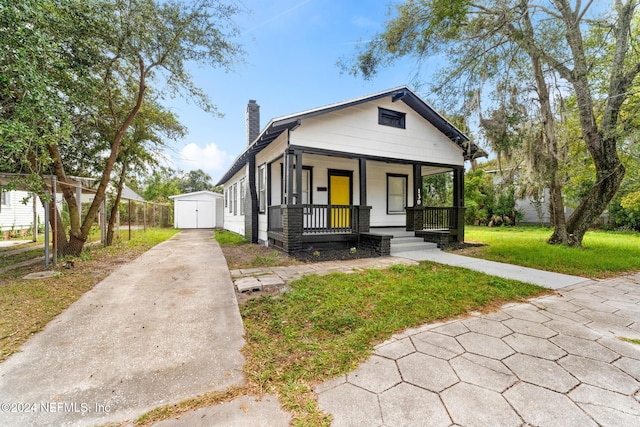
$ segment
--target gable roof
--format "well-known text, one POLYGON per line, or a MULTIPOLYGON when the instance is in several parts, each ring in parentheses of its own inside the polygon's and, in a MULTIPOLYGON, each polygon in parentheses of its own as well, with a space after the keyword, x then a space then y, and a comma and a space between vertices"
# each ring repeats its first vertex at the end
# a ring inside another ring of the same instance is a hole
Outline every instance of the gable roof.
POLYGON ((200 195, 204 195, 213 196, 217 198, 225 197, 222 194, 207 190, 202 190, 200 191, 199 191, 174 195, 169 196, 169 199, 175 200, 176 199, 186 198, 200 195))
POLYGON ((452 141, 463 149, 465 160, 474 159, 480 157, 486 157, 487 153, 475 144, 469 142, 469 138, 406 86, 395 88, 358 98, 272 119, 257 137, 234 162, 232 166, 219 181, 216 185, 220 185, 227 181, 243 167, 251 156, 255 155, 268 145, 286 130, 292 130, 299 126, 302 120, 387 97, 392 97, 393 102, 402 101, 435 127, 452 141))

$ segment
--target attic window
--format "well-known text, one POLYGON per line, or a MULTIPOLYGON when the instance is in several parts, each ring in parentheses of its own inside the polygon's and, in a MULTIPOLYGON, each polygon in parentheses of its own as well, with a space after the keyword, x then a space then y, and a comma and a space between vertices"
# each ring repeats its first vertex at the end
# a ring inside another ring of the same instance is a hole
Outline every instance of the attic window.
POLYGON ((382 125, 405 129, 405 113, 395 111, 382 108, 379 108, 379 124, 382 125))

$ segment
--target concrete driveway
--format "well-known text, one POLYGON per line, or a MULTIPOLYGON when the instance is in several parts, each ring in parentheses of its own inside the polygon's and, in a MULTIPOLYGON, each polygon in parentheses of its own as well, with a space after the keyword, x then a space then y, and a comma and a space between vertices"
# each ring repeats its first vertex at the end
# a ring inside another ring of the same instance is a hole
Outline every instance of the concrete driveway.
POLYGON ((156 246, 132 262, 121 267, 96 286, 24 345, 21 351, 0 365, 0 426, 39 426, 92 425, 132 419, 159 405, 175 402, 208 391, 224 389, 243 382, 242 367, 244 361, 240 351, 244 343, 242 322, 225 260, 211 230, 191 230, 181 232, 173 238, 156 246))

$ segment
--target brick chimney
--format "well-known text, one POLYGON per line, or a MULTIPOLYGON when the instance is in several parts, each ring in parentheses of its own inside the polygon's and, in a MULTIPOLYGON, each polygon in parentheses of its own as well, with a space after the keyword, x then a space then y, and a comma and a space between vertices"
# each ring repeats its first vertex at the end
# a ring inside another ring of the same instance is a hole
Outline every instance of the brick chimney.
POLYGON ((246 110, 246 123, 247 145, 250 145, 258 136, 260 132, 260 106, 256 102, 256 100, 249 100, 246 110))

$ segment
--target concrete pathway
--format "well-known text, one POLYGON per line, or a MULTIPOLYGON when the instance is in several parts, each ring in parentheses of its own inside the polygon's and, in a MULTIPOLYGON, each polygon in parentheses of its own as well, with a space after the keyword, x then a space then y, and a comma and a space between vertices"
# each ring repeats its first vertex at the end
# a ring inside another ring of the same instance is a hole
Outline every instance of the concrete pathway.
POLYGON ((551 289, 558 289, 588 281, 589 279, 582 277, 550 272, 508 264, 459 255, 437 249, 432 249, 428 250, 403 252, 395 256, 411 259, 417 261, 424 261, 426 260, 469 269, 500 277, 522 281, 551 289))
POLYGON ((244 343, 242 322, 225 260, 211 230, 190 230, 160 244, 114 272, 28 341, 19 352, 0 365, 0 426, 41 426, 92 425, 135 418, 151 409, 208 391, 225 389, 243 382, 241 349, 244 343))
POLYGON ((309 274, 323 275, 337 272, 348 273, 354 273, 361 272, 368 269, 383 269, 388 268, 393 265, 417 265, 418 262, 407 258, 389 257, 380 257, 376 258, 365 258, 349 260, 329 261, 299 265, 232 270, 229 272, 238 292, 255 291, 260 291, 271 286, 281 286, 309 274))
POLYGON ((537 298, 523 304, 508 304, 497 312, 428 325, 399 334, 377 346, 372 357, 354 371, 317 387, 320 408, 334 416, 333 427, 350 426, 554 426, 640 426, 640 346, 619 339, 624 337, 640 339, 640 273, 608 280, 585 282, 562 289, 558 294, 537 298))

